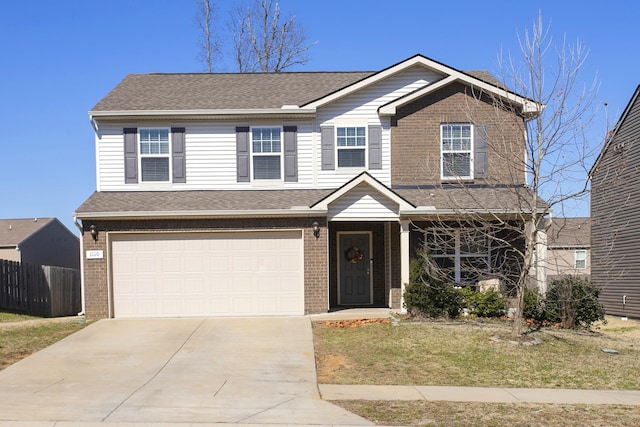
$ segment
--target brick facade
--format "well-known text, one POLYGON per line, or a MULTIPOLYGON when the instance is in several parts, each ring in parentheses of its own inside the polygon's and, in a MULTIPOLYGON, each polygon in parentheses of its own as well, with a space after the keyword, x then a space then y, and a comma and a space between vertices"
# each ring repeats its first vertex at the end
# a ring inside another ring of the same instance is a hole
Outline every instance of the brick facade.
POLYGON ((522 184, 525 180, 525 173, 522 169, 522 158, 524 151, 524 120, 506 107, 497 105, 487 96, 478 97, 478 93, 471 93, 471 89, 461 84, 452 84, 401 108, 391 122, 391 185, 437 185, 441 183, 440 158, 440 125, 444 123, 470 123, 487 125, 489 158, 488 159, 489 174, 487 179, 476 179, 474 183, 522 184))
POLYGON ((84 250, 102 250, 105 256, 101 259, 87 259, 84 253, 84 262, 85 310, 87 319, 106 318, 110 316, 109 286, 107 234, 111 232, 188 231, 206 232, 211 231, 231 231, 236 230, 303 229, 304 261, 304 306, 305 314, 326 312, 328 296, 327 281, 327 233, 326 222, 321 218, 252 218, 248 219, 190 220, 128 220, 118 221, 90 220, 86 218, 83 222, 85 231, 83 236, 84 250), (321 230, 319 238, 314 238, 312 226, 314 219, 320 223, 321 230), (98 240, 94 241, 89 231, 92 224, 98 228, 98 240))

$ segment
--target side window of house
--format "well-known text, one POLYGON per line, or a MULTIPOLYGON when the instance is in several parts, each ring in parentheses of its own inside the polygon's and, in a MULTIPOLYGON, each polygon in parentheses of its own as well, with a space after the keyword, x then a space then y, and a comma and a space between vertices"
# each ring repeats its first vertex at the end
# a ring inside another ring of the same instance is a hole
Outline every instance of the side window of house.
POLYGON ((141 182, 168 182, 170 178, 169 166, 170 162, 169 137, 169 129, 163 128, 157 129, 139 129, 140 164, 141 178, 141 182))
POLYGON ((363 168, 366 164, 366 127, 336 127, 337 164, 338 168, 363 168))
POLYGON ((575 250, 574 254, 575 260, 575 268, 578 269, 586 269, 586 250, 575 250))
POLYGON ((474 176, 473 171, 473 125, 469 124, 441 124, 441 169, 442 179, 473 179, 474 176))
POLYGON ((282 179, 281 169, 282 159, 281 128, 277 127, 262 127, 260 128, 252 128, 251 134, 252 142, 252 151, 253 179, 257 180, 282 179))

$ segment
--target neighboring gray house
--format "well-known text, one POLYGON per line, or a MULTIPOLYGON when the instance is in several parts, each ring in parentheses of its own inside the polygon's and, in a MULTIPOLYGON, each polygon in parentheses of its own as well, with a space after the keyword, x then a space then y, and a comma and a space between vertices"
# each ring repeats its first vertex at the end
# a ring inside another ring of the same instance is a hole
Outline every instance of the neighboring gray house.
POLYGON ((38 265, 58 266, 78 269, 80 264, 79 259, 79 238, 55 218, 37 218, 33 219, 0 219, 0 259, 38 265))
POLYGON ((640 213, 638 209, 638 201, 640 197, 640 146, 638 142, 640 135, 640 87, 639 85, 615 127, 609 134, 604 146, 590 173, 591 184, 592 252, 592 281, 602 287, 601 300, 608 314, 640 318, 640 213))
POLYGON ((577 217, 575 218, 553 218, 547 232, 547 278, 549 282, 561 276, 571 275, 578 276, 589 276, 591 267, 590 245, 591 233, 590 217, 577 217))

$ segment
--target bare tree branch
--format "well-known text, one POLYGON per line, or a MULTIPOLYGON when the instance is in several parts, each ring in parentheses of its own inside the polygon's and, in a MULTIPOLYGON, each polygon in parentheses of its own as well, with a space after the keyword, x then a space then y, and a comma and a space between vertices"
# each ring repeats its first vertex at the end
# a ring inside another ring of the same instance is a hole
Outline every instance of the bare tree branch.
POLYGON ((296 16, 290 16, 282 22, 279 2, 272 0, 252 0, 251 4, 237 7, 232 15, 232 20, 229 27, 234 39, 233 54, 239 72, 280 72, 297 65, 304 65, 308 60, 308 51, 316 43, 307 43, 307 38, 302 27, 296 20, 296 16))
POLYGON ((195 21, 197 27, 201 33, 199 44, 200 44, 200 53, 198 57, 199 61, 203 63, 207 72, 211 74, 214 61, 218 60, 221 55, 221 42, 216 36, 214 23, 215 19, 216 5, 212 0, 195 0, 197 7, 197 13, 195 21))

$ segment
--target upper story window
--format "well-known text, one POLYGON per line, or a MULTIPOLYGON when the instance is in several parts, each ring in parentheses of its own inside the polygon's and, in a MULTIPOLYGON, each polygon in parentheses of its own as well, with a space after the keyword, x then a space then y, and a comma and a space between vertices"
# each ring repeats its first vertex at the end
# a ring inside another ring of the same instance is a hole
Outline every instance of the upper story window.
POLYGON ((366 127, 337 127, 337 165, 340 168, 345 168, 356 167, 360 168, 365 167, 366 149, 366 127))
POLYGON ((470 124, 441 124, 441 170, 443 179, 473 179, 473 126, 470 124))
POLYGON ((281 179, 282 148, 281 139, 281 128, 277 127, 252 128, 252 150, 253 180, 274 179, 281 179))
POLYGON ((141 178, 141 182, 168 182, 170 178, 169 166, 170 162, 169 135, 169 129, 164 128, 154 129, 139 129, 140 162, 141 178))
POLYGON ((575 268, 578 269, 586 269, 586 261, 587 255, 586 250, 575 250, 574 254, 575 264, 575 268))

